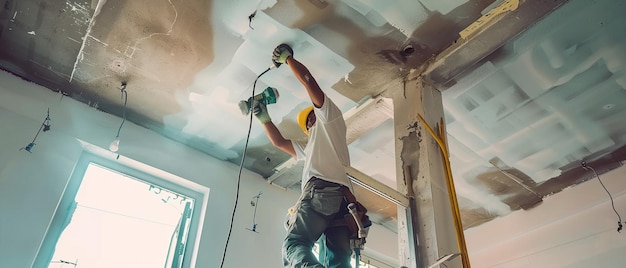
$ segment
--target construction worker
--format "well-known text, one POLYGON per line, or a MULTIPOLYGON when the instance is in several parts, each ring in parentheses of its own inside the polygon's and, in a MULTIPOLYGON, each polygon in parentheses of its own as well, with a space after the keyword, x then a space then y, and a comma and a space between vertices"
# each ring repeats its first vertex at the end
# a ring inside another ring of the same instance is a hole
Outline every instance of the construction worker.
POLYGON ((302 180, 302 194, 294 207, 290 210, 291 216, 287 224, 287 233, 282 250, 284 267, 302 267, 313 268, 333 267, 341 268, 350 267, 351 248, 350 243, 350 230, 345 226, 333 227, 329 226, 347 213, 346 190, 350 196, 350 182, 344 167, 350 164, 346 138, 346 126, 341 111, 321 89, 307 68, 293 57, 293 52, 288 45, 281 44, 274 50, 273 59, 276 66, 287 64, 298 80, 304 85, 313 105, 302 110, 297 117, 298 124, 308 136, 308 142, 285 139, 272 122, 264 104, 256 105, 253 112, 263 125, 265 131, 273 145, 299 160, 304 160, 302 180), (312 249, 318 238, 320 247, 319 261, 313 254, 312 249))

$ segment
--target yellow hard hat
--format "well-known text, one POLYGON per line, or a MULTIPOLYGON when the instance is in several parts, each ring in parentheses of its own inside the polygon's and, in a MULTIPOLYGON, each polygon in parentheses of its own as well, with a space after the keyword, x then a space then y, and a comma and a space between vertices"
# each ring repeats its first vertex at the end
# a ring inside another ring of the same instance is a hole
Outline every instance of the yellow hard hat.
POLYGON ((310 106, 303 109, 298 113, 297 118, 297 122, 300 127, 305 134, 309 136, 309 132, 307 128, 307 120, 309 113, 311 113, 313 110, 313 106, 310 106))

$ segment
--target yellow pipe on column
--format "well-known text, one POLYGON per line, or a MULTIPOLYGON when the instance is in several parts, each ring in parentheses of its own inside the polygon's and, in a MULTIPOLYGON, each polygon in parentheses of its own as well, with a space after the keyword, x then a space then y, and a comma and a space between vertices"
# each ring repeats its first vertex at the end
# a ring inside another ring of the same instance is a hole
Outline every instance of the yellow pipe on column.
POLYGON ((440 138, 442 142, 443 147, 442 147, 445 152, 445 157, 442 153, 442 158, 446 166, 448 177, 449 184, 449 189, 454 200, 454 206, 456 209, 456 214, 457 212, 460 233, 461 247, 463 253, 462 258, 463 256, 464 267, 469 268, 471 265, 469 260, 469 256, 466 245, 462 223, 461 214, 460 209, 458 205, 458 201, 452 173, 451 166, 449 159, 449 153, 447 147, 446 131, 444 122, 442 117, 440 120, 440 138))
POLYGON ((445 128, 443 122, 441 122, 441 131, 440 135, 435 134, 435 133, 422 116, 418 113, 418 118, 437 143, 441 151, 444 165, 444 171, 446 178, 446 182, 450 200, 450 204, 453 214, 455 231, 457 239, 457 244, 460 254, 461 252, 462 263, 464 268, 471 268, 462 225, 461 217, 452 174, 447 147, 445 143, 445 128))

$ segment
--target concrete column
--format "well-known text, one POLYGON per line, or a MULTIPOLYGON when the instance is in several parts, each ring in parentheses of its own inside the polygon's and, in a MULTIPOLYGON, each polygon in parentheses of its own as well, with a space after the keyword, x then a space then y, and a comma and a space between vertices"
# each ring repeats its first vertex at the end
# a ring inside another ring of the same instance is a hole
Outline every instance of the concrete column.
MULTIPOLYGON (((440 92, 432 86, 424 84, 414 76, 407 79, 400 88, 388 91, 389 97, 393 98, 396 152, 397 188, 399 192, 410 196, 410 208, 398 208, 399 259, 401 265, 408 267, 427 267, 436 262, 440 257, 450 254, 459 252, 455 231, 454 224, 445 177, 445 167, 439 146, 418 118, 418 113, 422 115, 435 133, 439 133, 443 116, 442 100, 440 92)), ((446 262, 447 267, 462 267, 461 258, 457 257, 446 262)))

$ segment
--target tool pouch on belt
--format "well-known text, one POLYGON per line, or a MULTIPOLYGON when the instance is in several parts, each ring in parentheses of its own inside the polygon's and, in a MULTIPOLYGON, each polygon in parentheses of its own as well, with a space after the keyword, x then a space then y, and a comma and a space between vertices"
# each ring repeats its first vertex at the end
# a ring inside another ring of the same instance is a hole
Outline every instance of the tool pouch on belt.
MULTIPOLYGON (((359 238, 358 235, 359 231, 358 226, 354 219, 352 215, 348 213, 344 215, 344 221, 350 231, 350 238, 354 239, 355 238, 359 238)), ((371 221, 369 220, 369 216, 365 213, 367 213, 367 209, 360 203, 359 202, 355 202, 355 204, 357 208, 357 215, 358 217, 361 221, 363 228, 365 229, 371 226, 371 221)))
MULTIPOLYGON (((371 227, 371 222, 367 214, 367 210, 361 203, 357 202, 355 197, 349 190, 348 188, 342 187, 341 190, 349 203, 355 203, 357 210, 357 216, 361 221, 363 228, 371 227)), ((350 231, 350 238, 358 238, 358 226, 351 214, 347 213, 348 214, 343 215, 343 219, 341 218, 334 220, 329 227, 347 226, 350 231)))

